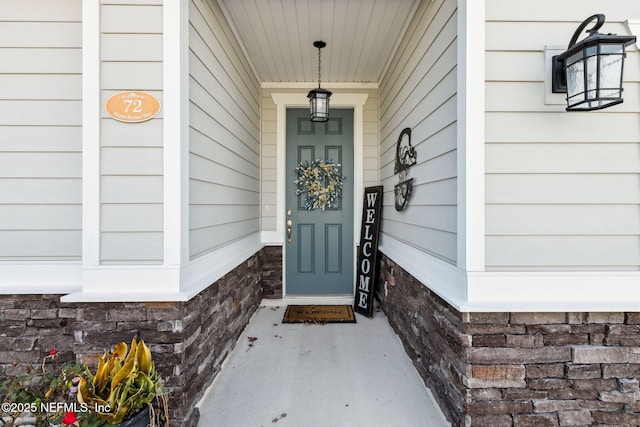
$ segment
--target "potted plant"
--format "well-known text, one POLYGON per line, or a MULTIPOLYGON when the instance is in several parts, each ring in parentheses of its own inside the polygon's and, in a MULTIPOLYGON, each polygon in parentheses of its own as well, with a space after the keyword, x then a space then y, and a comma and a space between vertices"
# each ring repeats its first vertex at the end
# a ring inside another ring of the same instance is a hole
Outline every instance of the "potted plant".
POLYGON ((134 336, 130 347, 124 342, 118 343, 111 352, 105 351, 103 355, 98 357, 98 365, 94 374, 87 366, 73 362, 58 364, 58 352, 52 349, 43 359, 41 367, 30 365, 16 366, 16 370, 23 372, 0 383, 0 399, 2 403, 0 426, 9 427, 27 425, 42 427, 61 426, 94 427, 117 425, 124 427, 155 427, 168 420, 167 394, 162 380, 158 375, 149 349, 142 340, 138 342, 134 336))
MULTIPOLYGON (((125 342, 117 343, 112 352, 105 352, 102 356, 98 356, 98 365, 94 374, 88 368, 85 375, 81 377, 78 385, 77 400, 81 405, 86 405, 89 411, 94 413, 109 424, 114 424, 129 427, 146 427, 149 423, 150 417, 149 413, 151 404, 161 393, 162 383, 155 369, 150 350, 141 339, 138 343, 134 336, 129 348, 125 342)), ((166 404, 166 400, 162 399, 159 403, 166 404)))

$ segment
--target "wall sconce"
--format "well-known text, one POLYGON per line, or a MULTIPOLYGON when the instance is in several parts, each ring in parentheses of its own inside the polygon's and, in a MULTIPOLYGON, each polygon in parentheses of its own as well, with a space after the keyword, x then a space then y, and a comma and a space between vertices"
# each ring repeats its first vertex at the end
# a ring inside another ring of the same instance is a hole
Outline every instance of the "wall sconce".
POLYGON ((326 122, 329 118, 329 99, 332 94, 333 93, 320 87, 321 79, 321 49, 325 47, 326 43, 322 41, 316 41, 312 44, 318 49, 318 88, 311 90, 307 96, 310 101, 310 120, 313 122, 326 122))
POLYGON ((575 31, 566 51, 552 58, 552 93, 567 93, 567 111, 588 111, 606 108, 623 102, 622 95, 622 86, 623 66, 625 55, 625 47, 637 41, 635 36, 621 36, 613 34, 601 34, 597 30, 601 28, 605 21, 605 15, 597 14, 586 19, 575 31), (576 43, 581 32, 594 20, 598 20, 591 30, 587 30, 590 36, 576 43))

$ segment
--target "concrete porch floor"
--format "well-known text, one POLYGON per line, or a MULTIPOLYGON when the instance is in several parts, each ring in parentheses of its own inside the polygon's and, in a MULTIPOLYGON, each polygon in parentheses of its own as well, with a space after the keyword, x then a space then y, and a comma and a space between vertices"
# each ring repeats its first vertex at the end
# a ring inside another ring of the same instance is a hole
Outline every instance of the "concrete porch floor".
MULTIPOLYGON (((308 301, 264 300, 224 363, 221 371, 198 404, 200 415, 199 427, 257 427, 261 426, 350 427, 360 426, 377 427, 436 427, 449 425, 406 354, 399 339, 388 324, 386 316, 381 312, 374 312, 373 320, 356 314, 357 324, 311 325, 281 323, 287 303, 300 304, 313 303, 308 301), (251 347, 249 337, 257 338, 251 347)), ((350 303, 346 302, 323 302, 319 304, 350 303)))

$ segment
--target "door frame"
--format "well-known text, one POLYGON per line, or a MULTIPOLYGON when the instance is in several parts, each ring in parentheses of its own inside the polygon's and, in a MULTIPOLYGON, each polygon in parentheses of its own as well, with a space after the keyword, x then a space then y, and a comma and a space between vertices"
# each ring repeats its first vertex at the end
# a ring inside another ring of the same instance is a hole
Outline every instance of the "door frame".
MULTIPOLYGON (((305 92, 298 93, 272 93, 271 97, 276 105, 277 116, 276 123, 276 185, 277 189, 276 202, 276 232, 263 232, 263 242, 273 242, 282 246, 283 298, 287 297, 286 265, 285 224, 286 170, 286 108, 308 108, 308 100, 305 92)), ((369 93, 336 93, 331 96, 330 107, 353 108, 353 142, 354 174, 353 178, 354 190, 354 210, 353 226, 354 233, 353 264, 355 266, 357 253, 355 246, 360 232, 360 222, 358 216, 362 209, 363 185, 364 110, 364 106, 369 96, 369 93)), ((352 294, 355 295, 355 268, 354 270, 352 294)))

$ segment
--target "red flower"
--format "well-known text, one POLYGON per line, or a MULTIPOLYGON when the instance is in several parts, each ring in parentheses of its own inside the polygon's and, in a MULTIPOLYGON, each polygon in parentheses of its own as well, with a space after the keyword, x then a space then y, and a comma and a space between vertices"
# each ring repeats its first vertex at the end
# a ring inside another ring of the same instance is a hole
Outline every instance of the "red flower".
POLYGON ((54 349, 50 349, 49 352, 49 356, 55 356, 57 353, 58 352, 54 349))
POLYGON ((77 421, 77 417, 75 413, 70 411, 68 412, 66 412, 64 417, 61 422, 65 425, 72 425, 77 421))

